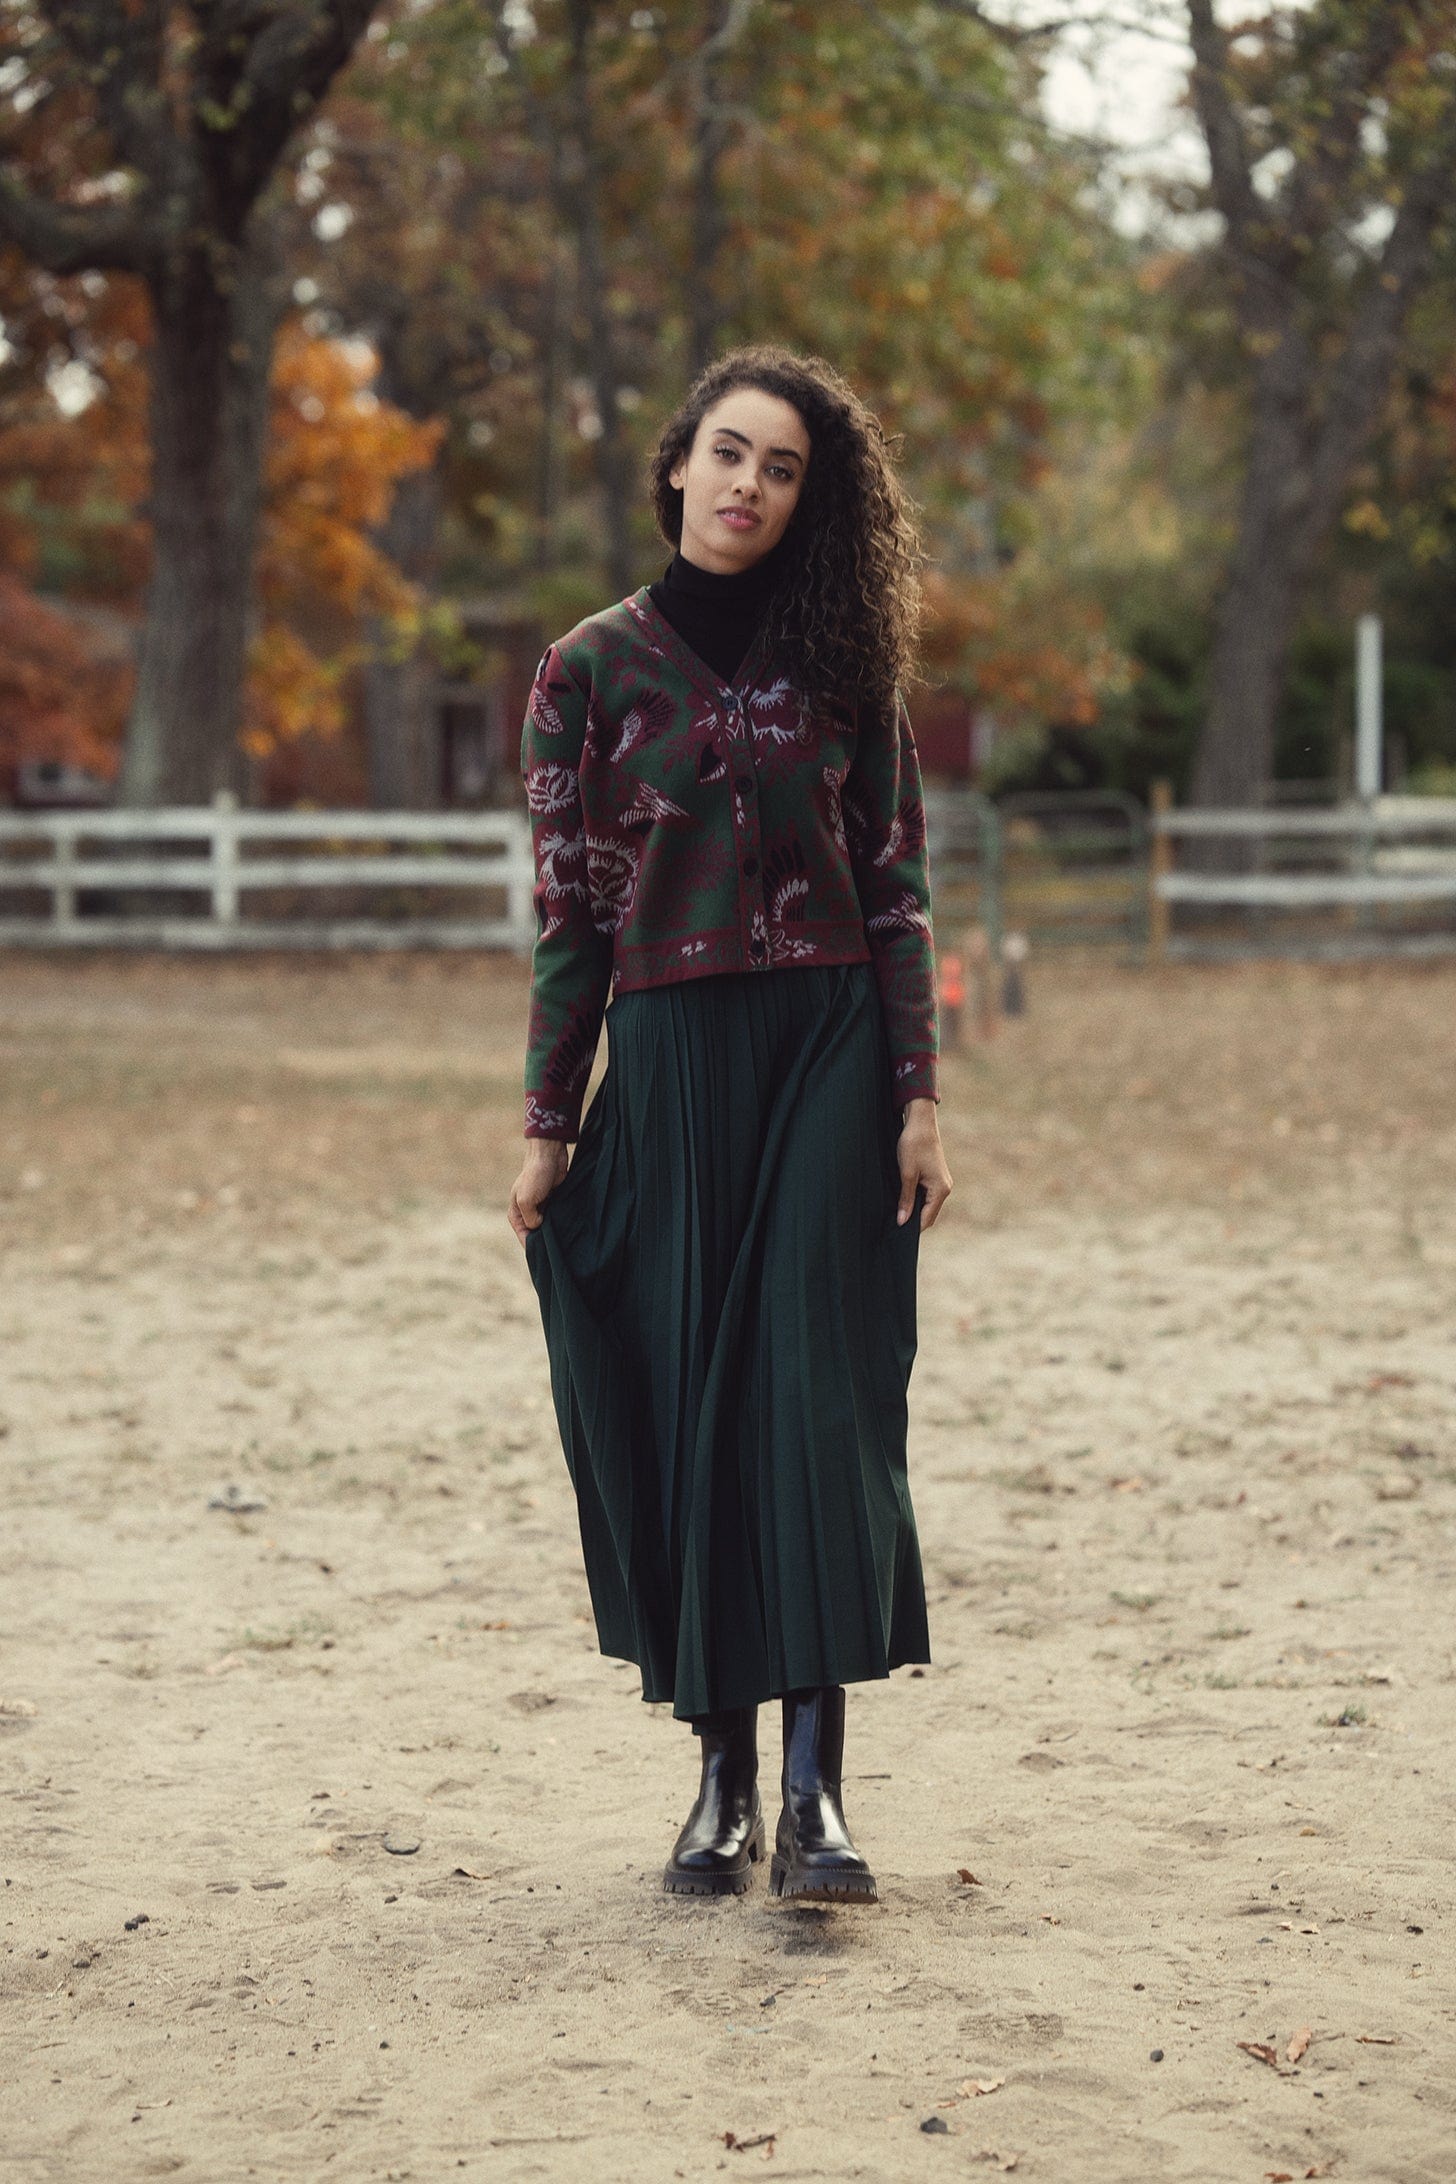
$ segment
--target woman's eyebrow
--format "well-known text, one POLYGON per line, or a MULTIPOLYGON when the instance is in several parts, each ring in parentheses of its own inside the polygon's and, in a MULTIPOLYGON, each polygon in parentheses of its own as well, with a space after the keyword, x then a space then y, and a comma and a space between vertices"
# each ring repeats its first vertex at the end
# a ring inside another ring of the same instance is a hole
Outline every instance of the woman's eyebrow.
MULTIPOLYGON (((754 444, 750 437, 729 426, 716 428, 718 434, 734 438, 750 449, 754 444)), ((771 446, 768 450, 769 455, 789 458, 802 463, 804 459, 799 451, 791 448, 771 446)))

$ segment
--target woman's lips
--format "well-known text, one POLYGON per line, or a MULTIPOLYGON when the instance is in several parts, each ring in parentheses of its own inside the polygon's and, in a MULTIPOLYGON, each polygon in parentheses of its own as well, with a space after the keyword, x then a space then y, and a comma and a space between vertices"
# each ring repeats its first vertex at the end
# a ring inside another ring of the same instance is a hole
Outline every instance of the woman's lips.
POLYGON ((717 511, 718 517, 732 528, 740 530, 746 530, 759 527, 761 519, 747 510, 729 507, 717 511))

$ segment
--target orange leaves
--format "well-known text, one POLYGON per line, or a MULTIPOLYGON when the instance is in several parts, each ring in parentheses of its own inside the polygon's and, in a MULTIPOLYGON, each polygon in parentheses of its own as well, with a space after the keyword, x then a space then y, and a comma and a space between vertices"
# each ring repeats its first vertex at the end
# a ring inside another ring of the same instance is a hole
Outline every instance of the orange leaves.
POLYGON ((130 678, 103 664, 75 622, 36 597, 18 579, 0 572, 0 771, 7 772, 22 761, 52 761, 88 768, 107 776, 115 770, 130 678))
POLYGON ((265 512, 258 581, 266 599, 296 598, 300 585, 320 601, 352 615, 367 611, 393 614, 411 606, 414 595, 370 537, 387 514, 398 479, 432 461, 444 429, 439 422, 421 424, 371 393, 376 360, 366 344, 315 339, 292 327, 281 337, 274 373, 271 436, 265 475, 265 512))
POLYGON ((294 325, 281 335, 275 366, 257 582, 266 620, 251 655, 243 745, 256 760, 307 733, 335 735, 345 722, 347 676, 361 655, 361 621, 369 615, 406 634, 420 605, 417 593, 375 541, 400 479, 432 461, 444 429, 440 422, 419 423, 371 392, 377 361, 366 343, 314 339, 294 325))
POLYGON ((977 699, 1012 716, 1019 714, 1086 725, 1097 717, 1099 688, 1114 676, 1116 665, 1100 611, 1060 592, 1053 612, 1048 601, 1039 610, 1013 572, 954 578, 932 569, 925 582, 927 616, 922 649, 931 671, 973 688, 977 699))
MULTIPOLYGON (((15 572, 0 593, 0 763, 45 756, 112 772, 129 694, 130 676, 115 659, 102 668, 76 620, 47 608, 24 587, 45 542, 66 564, 68 589, 81 600, 114 602, 132 621, 139 615, 149 553, 145 506, 150 462, 147 428, 147 315, 138 284, 113 281, 86 303, 77 345, 86 357, 90 398, 68 409, 41 383, 11 403, 0 437, 0 568, 15 572)), ((417 422, 371 392, 377 362, 367 344, 313 339, 296 324, 282 330, 275 361, 257 576, 263 624, 251 658, 244 744, 257 759, 308 731, 336 734, 346 716, 348 675, 360 656, 362 620, 372 616, 407 637, 419 608, 418 596, 375 541, 400 478, 432 462, 444 425, 417 422)))

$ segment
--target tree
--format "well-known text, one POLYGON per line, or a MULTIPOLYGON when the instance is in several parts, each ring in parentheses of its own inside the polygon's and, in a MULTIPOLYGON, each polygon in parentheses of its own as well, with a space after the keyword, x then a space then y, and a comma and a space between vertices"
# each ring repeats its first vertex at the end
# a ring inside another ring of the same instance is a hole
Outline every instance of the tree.
POLYGON ((1246 362, 1249 426, 1236 537, 1217 611, 1206 716, 1194 773, 1194 800, 1218 806, 1255 800, 1270 774, 1277 709, 1301 599, 1348 492, 1354 467, 1385 411, 1408 314, 1432 274, 1456 176, 1456 7, 1448 0, 1316 0, 1309 8, 1280 8, 1230 31, 1216 21, 1213 0, 1187 0, 1194 55, 1193 101, 1208 149, 1211 198, 1223 224, 1219 263, 1246 362))
POLYGON ((271 357, 284 294, 261 201, 297 130, 314 113, 366 27, 377 0, 196 0, 185 10, 161 0, 39 0, 7 9, 0 33, 12 127, 0 144, 0 235, 50 274, 134 273, 144 285, 150 306, 151 577, 122 777, 122 801, 141 806, 204 800, 239 778, 238 734, 249 632, 271 357))
MULTIPOLYGON (((66 343, 33 339, 26 384, 15 366, 0 397, 0 765, 26 758, 60 758, 113 775, 121 752, 127 684, 87 641, 87 622, 101 606, 114 624, 135 618, 147 584, 150 536, 132 509, 146 497, 148 352, 145 305, 134 280, 122 278, 47 286, 39 327, 64 327, 66 343), (84 408, 66 415, 46 382, 63 348, 84 361, 93 393, 84 408)), ((250 636, 240 738, 246 759, 261 762, 304 735, 335 735, 346 722, 348 680, 368 656, 368 638, 407 650, 422 614, 421 596, 378 543, 378 529, 400 482, 431 471, 442 426, 414 420, 375 393, 379 361, 367 344, 311 336, 293 319, 279 333, 271 379, 256 558, 257 626, 250 636)), ((6 310, 7 335, 24 354, 26 319, 6 310)))

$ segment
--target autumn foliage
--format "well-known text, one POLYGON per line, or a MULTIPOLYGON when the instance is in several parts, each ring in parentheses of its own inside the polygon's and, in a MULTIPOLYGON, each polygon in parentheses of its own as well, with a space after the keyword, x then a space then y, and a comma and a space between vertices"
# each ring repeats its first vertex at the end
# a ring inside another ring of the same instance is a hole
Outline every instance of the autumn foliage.
MULTIPOLYGON (((31 759, 55 759, 115 775, 130 693, 130 672, 87 635, 85 608, 100 604, 138 620, 148 571, 146 309, 136 284, 109 282, 87 319, 86 363, 92 398, 68 415, 45 384, 34 385, 9 402, 0 429, 0 769, 31 759)), ((256 760, 305 733, 336 734, 346 719, 348 676, 362 656, 368 630, 404 642, 419 615, 418 597, 373 539, 400 477, 432 461, 443 426, 417 423, 370 391, 376 363, 368 344, 319 338, 295 322, 284 329, 277 348, 257 573, 259 617, 246 696, 245 746, 256 760)))
POLYGON ((0 569, 0 774, 10 773, 22 760, 40 760, 87 768, 106 777, 114 772, 126 710, 127 680, 106 664, 73 620, 49 606, 13 574, 0 569))

